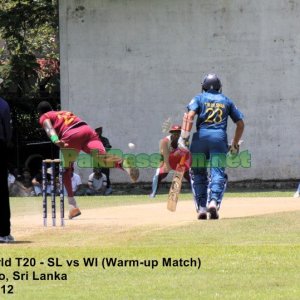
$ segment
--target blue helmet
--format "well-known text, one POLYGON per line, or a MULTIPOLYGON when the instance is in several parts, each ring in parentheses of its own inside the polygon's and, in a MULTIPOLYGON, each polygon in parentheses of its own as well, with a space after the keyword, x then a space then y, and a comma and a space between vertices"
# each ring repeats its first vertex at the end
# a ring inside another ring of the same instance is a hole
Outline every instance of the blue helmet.
POLYGON ((207 74, 204 78, 202 84, 202 91, 205 91, 214 90, 218 92, 221 92, 222 85, 220 80, 216 74, 207 74))

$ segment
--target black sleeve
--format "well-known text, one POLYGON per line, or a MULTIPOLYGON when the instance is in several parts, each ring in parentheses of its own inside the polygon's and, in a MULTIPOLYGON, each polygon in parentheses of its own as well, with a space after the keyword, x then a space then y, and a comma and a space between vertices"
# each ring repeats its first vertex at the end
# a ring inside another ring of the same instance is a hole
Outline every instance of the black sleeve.
POLYGON ((102 136, 100 139, 103 144, 104 147, 108 149, 112 148, 112 146, 110 144, 109 140, 105 137, 102 136))

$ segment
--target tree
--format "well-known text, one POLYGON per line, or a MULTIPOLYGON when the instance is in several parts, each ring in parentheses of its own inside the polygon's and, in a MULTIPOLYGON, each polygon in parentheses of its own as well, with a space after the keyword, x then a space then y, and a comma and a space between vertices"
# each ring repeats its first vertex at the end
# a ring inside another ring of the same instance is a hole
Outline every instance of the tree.
POLYGON ((59 103, 59 59, 58 36, 58 5, 57 0, 0 0, 0 39, 4 42, 0 53, 0 77, 4 79, 1 89, 1 94, 10 104, 13 118, 14 134, 14 142, 19 144, 31 140, 41 140, 44 136, 37 126, 37 117, 35 113, 35 108, 40 99, 51 98, 51 103, 56 107, 59 103))
POLYGON ((17 93, 18 97, 28 97, 37 96, 41 86, 44 93, 46 87, 51 95, 54 83, 50 79, 59 73, 58 65, 59 59, 59 53, 57 45, 58 27, 58 12, 57 1, 49 0, 12 0, 8 1, 2 1, 0 15, 0 36, 5 42, 0 54, 1 65, 0 68, 1 76, 5 79, 4 88, 8 89, 17 93), (50 69, 45 67, 45 63, 39 64, 39 58, 48 61, 53 62, 56 68, 56 72, 46 72, 50 69), (49 82, 53 83, 47 86, 49 82))

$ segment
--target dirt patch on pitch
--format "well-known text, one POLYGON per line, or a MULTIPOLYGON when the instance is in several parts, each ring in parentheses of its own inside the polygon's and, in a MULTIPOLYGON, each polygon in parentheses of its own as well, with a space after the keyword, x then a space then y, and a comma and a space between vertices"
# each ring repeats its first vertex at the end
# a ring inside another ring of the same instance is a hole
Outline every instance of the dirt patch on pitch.
MULTIPOLYGON (((166 208, 166 203, 155 203, 112 207, 82 210, 82 215, 72 220, 65 219, 66 226, 65 229, 70 228, 77 229, 89 227, 94 229, 98 228, 107 229, 113 231, 122 229, 146 226, 155 226, 156 228, 174 226, 179 226, 190 223, 195 222, 196 218, 196 214, 193 201, 183 201, 178 203, 177 212, 169 212, 166 208)), ((279 198, 232 198, 224 199, 220 212, 220 219, 233 218, 237 218, 282 212, 300 210, 300 199, 281 197, 279 198)), ((12 216, 13 232, 14 236, 21 236, 25 237, 33 234, 37 234, 43 230, 41 213, 28 216, 12 216)), ((51 226, 51 217, 49 214, 48 219, 49 229, 51 226)), ((57 218, 58 227, 60 222, 58 213, 57 218)))
MULTIPOLYGON (((71 225, 73 223, 94 224, 130 226, 157 225, 176 225, 195 221, 196 215, 195 207, 193 201, 184 201, 178 203, 177 210, 176 212, 169 212, 166 208, 166 203, 144 204, 128 206, 124 206, 105 208, 83 211, 83 214, 77 220, 67 221, 71 225)), ((232 198, 224 200, 220 212, 220 218, 237 218, 281 212, 289 211, 300 210, 300 200, 292 198, 232 198)))

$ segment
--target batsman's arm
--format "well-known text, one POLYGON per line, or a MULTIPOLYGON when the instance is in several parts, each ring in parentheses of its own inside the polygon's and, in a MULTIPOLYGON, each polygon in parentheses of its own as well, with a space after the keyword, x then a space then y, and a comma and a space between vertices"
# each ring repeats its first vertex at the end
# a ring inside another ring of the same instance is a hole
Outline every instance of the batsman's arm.
POLYGON ((235 134, 233 139, 233 143, 234 145, 238 145, 239 142, 241 138, 244 131, 244 126, 245 128, 244 121, 242 119, 238 121, 237 120, 235 134))
POLYGON ((244 122, 242 119, 236 122, 236 128, 233 140, 232 145, 233 146, 236 148, 240 147, 239 146, 239 142, 243 134, 244 130, 244 122))
POLYGON ((45 119, 45 121, 43 123, 43 127, 46 133, 50 139, 53 143, 60 147, 66 147, 69 145, 60 140, 54 128, 53 127, 51 122, 50 119, 45 119))
POLYGON ((242 119, 236 122, 236 128, 233 140, 231 145, 229 151, 231 154, 237 154, 239 151, 239 142, 242 136, 244 129, 244 123, 242 119))
POLYGON ((183 119, 181 133, 181 135, 178 142, 180 148, 188 148, 189 142, 190 133, 193 125, 193 121, 196 114, 196 112, 191 110, 191 111, 188 112, 184 114, 183 119))

